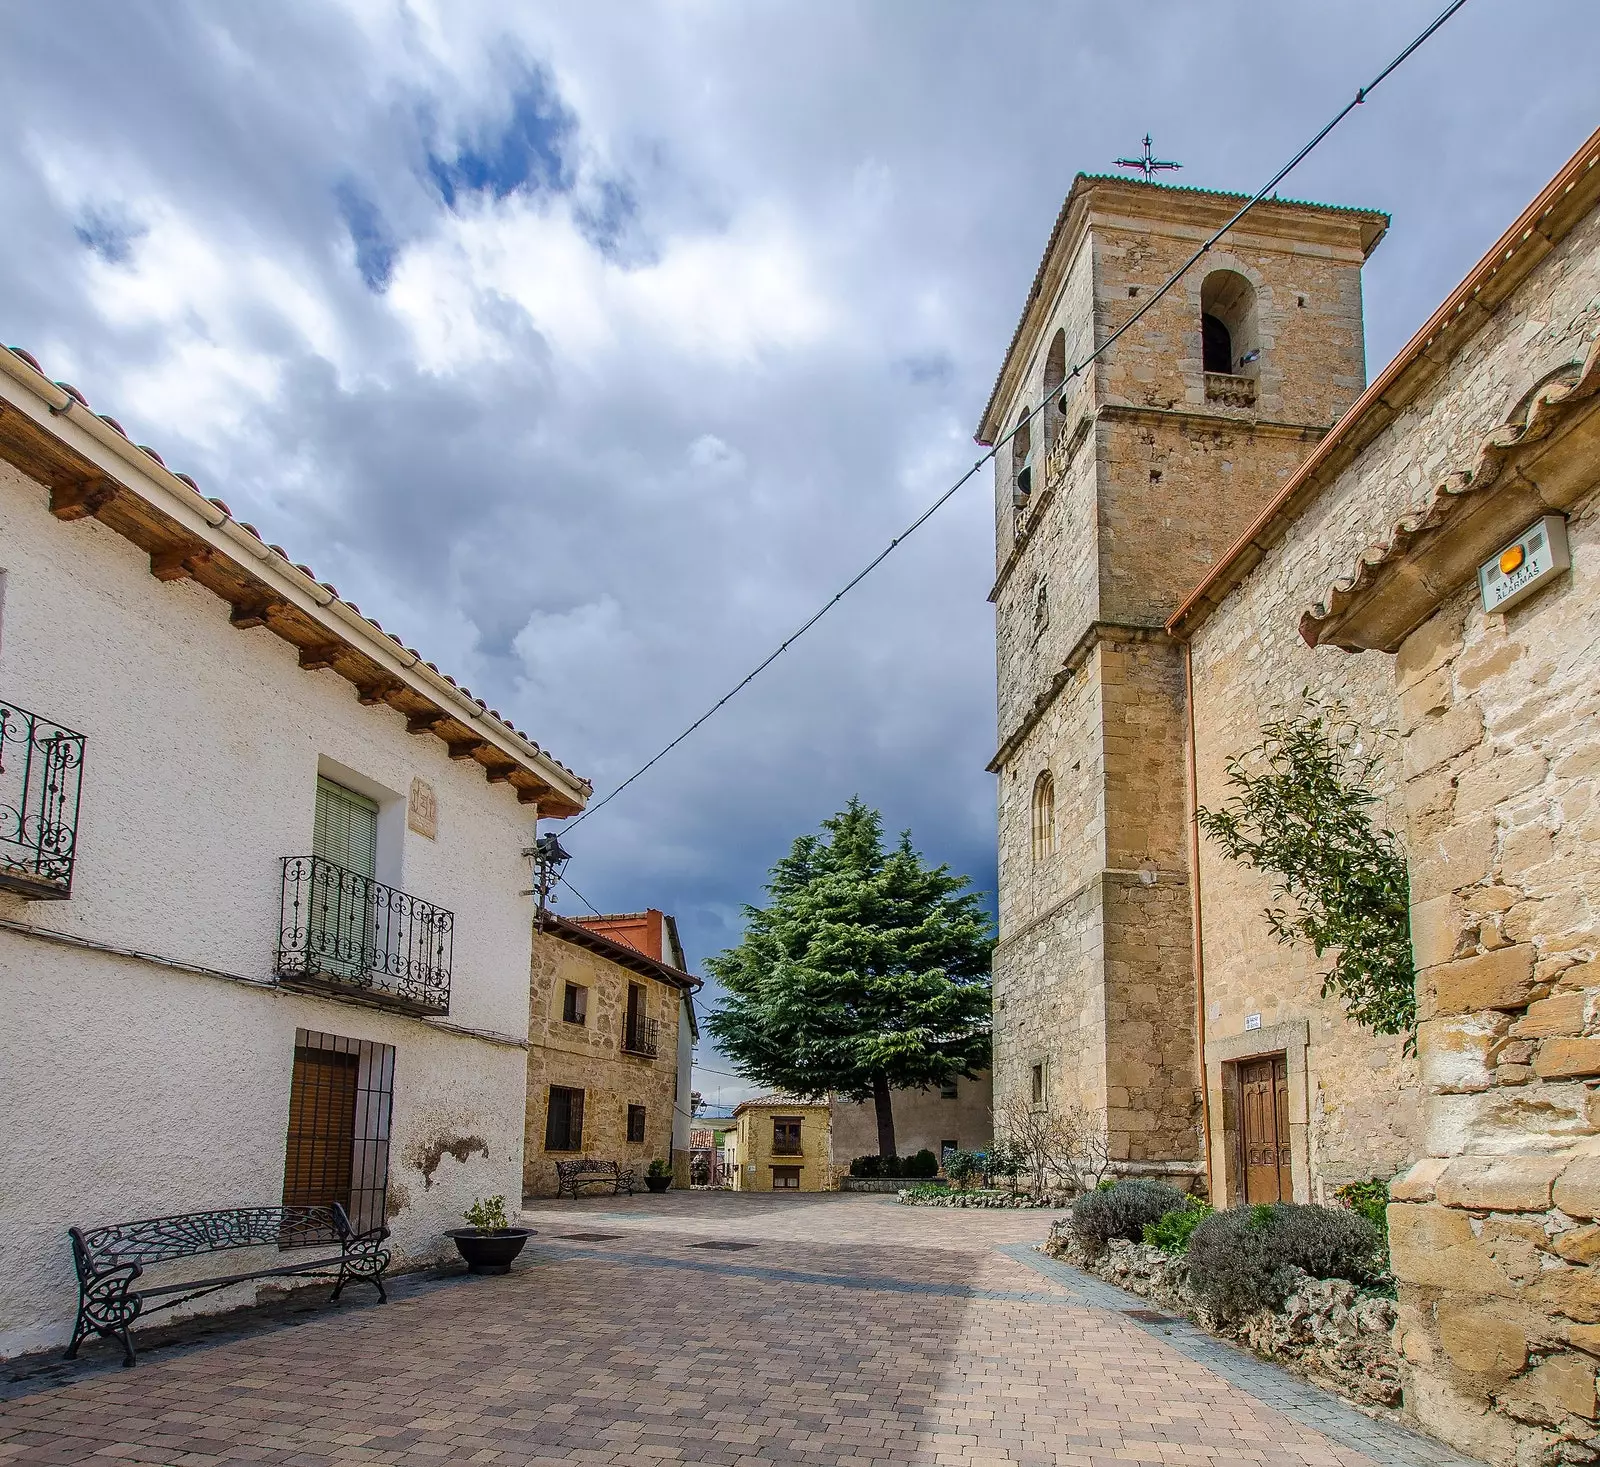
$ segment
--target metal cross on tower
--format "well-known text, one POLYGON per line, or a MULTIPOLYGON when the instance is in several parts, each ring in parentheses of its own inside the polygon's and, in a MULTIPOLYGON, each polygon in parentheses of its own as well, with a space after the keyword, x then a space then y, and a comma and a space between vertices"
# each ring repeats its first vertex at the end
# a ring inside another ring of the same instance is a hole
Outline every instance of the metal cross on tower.
POLYGON ((1180 169, 1183 165, 1177 162, 1157 159, 1152 155, 1152 136, 1147 133, 1143 139, 1143 153, 1141 157, 1115 159, 1115 166, 1139 171, 1143 173, 1145 182, 1152 182, 1155 172, 1180 169))

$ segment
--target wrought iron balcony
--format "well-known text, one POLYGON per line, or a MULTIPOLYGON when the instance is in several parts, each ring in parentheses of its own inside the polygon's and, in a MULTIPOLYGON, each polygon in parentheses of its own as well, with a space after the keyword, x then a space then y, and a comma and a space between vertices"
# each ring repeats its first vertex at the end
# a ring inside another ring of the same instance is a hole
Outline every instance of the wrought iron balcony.
POLYGON ((621 1048, 624 1052, 651 1059, 657 1057, 660 1025, 660 1021, 656 1019, 635 1019, 624 1023, 621 1048))
POLYGON ((775 1157, 799 1157, 803 1155, 803 1148, 799 1140, 793 1141, 775 1142, 770 1153, 775 1157))
POLYGON ((85 737, 17 706, 0 703, 0 888, 33 899, 65 899, 71 896, 85 737))
POLYGON ((454 914, 316 856, 284 858, 277 971, 282 985, 419 1014, 448 1014, 454 914))

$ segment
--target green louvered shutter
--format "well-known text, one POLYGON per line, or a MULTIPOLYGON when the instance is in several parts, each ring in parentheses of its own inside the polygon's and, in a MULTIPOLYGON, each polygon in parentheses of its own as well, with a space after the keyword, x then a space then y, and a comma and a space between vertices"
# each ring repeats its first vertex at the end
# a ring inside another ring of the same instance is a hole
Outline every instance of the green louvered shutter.
POLYGON ((374 801, 319 777, 317 784, 312 854, 370 880, 375 878, 375 866, 378 807, 374 801))
POLYGON ((375 876, 378 807, 374 801, 320 777, 317 784, 313 837, 313 856, 340 870, 318 867, 312 895, 313 943, 326 970, 354 978, 383 962, 375 951, 370 919, 372 911, 370 884, 375 876))

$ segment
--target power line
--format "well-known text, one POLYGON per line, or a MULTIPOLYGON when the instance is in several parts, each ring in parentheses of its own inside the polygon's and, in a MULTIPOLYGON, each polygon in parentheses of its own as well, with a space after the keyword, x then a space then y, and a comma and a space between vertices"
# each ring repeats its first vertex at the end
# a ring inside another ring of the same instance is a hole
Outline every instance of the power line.
MULTIPOLYGON (((587 807, 564 829, 569 831, 613 800, 710 719, 780 657, 930 519, 1019 432, 1046 409, 1049 398, 1030 410, 900 534, 741 680, 693 722, 603 798, 587 807)), ((1275 189, 1354 109, 1465 5, 1467 0, 1454 0, 1322 127, 1284 166, 1275 173, 1226 223, 1216 230, 1144 304, 1063 378, 1063 387, 1083 372, 1163 298, 1206 253, 1256 205, 1275 189)))
POLYGON ((596 907, 573 886, 564 875, 558 878, 559 884, 564 886, 578 898, 593 916, 599 917, 603 915, 596 907))

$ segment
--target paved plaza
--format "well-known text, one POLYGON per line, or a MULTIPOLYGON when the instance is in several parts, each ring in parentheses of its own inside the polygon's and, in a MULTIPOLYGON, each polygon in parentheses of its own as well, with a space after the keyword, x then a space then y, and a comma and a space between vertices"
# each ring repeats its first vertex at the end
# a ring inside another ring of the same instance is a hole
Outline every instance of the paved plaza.
POLYGON ((510 1277, 399 1279, 387 1307, 356 1299, 147 1350, 135 1370, 117 1370, 107 1346, 86 1349, 86 1364, 14 1382, 0 1402, 0 1464, 79 1462, 96 1458, 202 1467, 212 1463, 353 1464, 801 1463, 840 1467, 880 1464, 1065 1464, 1099 1467, 1137 1463, 1411 1467, 1460 1461, 1444 1447, 1366 1418, 1327 1395, 1175 1321, 1126 1314, 1142 1302, 1036 1254, 1051 1213, 905 1208, 883 1195, 671 1194, 532 1205, 524 1217, 539 1233, 510 1277))

